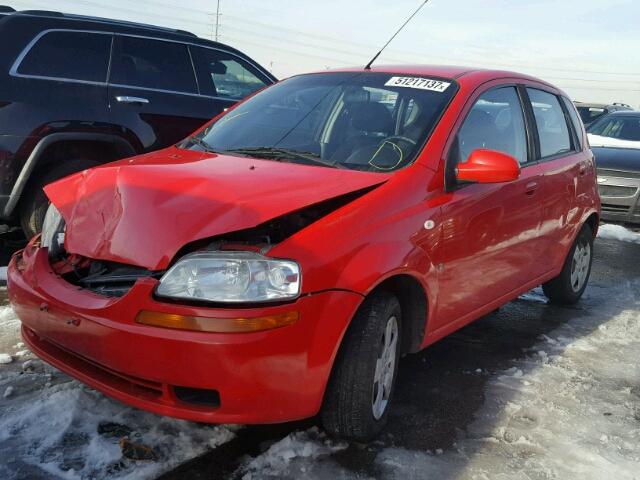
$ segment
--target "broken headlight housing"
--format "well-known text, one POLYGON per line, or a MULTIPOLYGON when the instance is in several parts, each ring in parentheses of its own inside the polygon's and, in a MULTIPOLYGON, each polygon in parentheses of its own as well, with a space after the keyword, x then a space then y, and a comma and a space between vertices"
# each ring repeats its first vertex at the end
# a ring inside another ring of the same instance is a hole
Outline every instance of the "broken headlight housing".
POLYGON ((288 300, 299 297, 301 286, 301 273, 299 265, 295 261, 269 258, 254 252, 234 251, 207 251, 189 254, 182 258, 163 275, 156 290, 156 295, 168 298, 228 303, 246 303, 288 300))
POLYGON ((53 258, 58 256, 63 251, 64 241, 65 221, 56 207, 52 204, 50 204, 45 215, 41 232, 41 246, 49 249, 49 257, 53 258))

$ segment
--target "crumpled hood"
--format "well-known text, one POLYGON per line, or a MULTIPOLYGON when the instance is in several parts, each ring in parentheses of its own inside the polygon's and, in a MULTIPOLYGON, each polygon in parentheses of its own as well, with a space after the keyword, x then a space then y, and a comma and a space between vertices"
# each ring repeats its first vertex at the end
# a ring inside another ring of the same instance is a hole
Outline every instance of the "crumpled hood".
POLYGON ((92 258, 140 266, 153 270, 165 269, 180 248, 193 241, 253 227, 280 216, 319 202, 387 181, 387 174, 352 171, 190 151, 172 148, 87 170, 47 185, 45 192, 66 221, 65 247, 69 252, 92 258))

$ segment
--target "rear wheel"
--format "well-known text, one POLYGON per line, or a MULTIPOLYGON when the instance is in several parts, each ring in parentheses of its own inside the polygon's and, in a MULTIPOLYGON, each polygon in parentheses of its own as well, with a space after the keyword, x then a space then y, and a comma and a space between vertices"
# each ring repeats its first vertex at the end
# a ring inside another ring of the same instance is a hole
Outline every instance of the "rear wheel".
POLYGON ((579 300, 586 288, 590 274, 593 257, 593 235, 591 229, 588 225, 584 225, 577 237, 564 263, 563 269, 559 275, 542 286, 544 294, 550 299, 552 303, 563 304, 574 304, 579 300))
POLYGON ((329 433, 342 437, 362 441, 371 439, 383 429, 387 421, 389 406, 392 399, 400 354, 401 310, 398 299, 392 294, 385 292, 378 292, 367 298, 356 314, 345 336, 328 385, 321 414, 321 419, 324 427, 329 433))
POLYGON ((19 213, 21 226, 26 237, 29 239, 41 231, 42 226, 46 212, 50 203, 43 190, 43 187, 52 182, 79 171, 95 166, 97 163, 84 159, 74 159, 65 161, 61 164, 48 170, 39 176, 33 179, 24 191, 19 213))

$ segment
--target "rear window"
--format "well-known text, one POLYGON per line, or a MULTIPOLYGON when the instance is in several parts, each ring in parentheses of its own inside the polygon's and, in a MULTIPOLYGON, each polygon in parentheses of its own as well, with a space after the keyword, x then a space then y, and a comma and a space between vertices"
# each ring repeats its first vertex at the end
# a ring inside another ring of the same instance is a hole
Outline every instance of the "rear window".
POLYGON ((598 118, 608 113, 607 109, 602 107, 598 107, 578 106, 577 108, 580 116, 585 125, 587 125, 591 123, 598 118))
POLYGON ((123 36, 117 36, 116 46, 112 63, 110 82, 116 84, 187 93, 197 93, 197 86, 188 48, 185 44, 142 38, 123 36))
POLYGON ((540 143, 540 154, 541 158, 549 157, 572 151, 570 136, 564 113, 557 97, 550 93, 538 89, 527 88, 527 90, 533 109, 538 131, 540 143))
POLYGON ((28 52, 17 69, 18 74, 98 82, 106 82, 112 35, 83 32, 58 32, 49 32, 42 36, 28 52))
POLYGON ((578 115, 574 106, 572 102, 568 99, 564 97, 561 97, 569 114, 572 123, 575 131, 579 149, 583 149, 583 123, 578 115))
POLYGON ((633 141, 640 141, 640 116, 619 116, 611 115, 607 117, 604 117, 590 127, 588 132, 595 135, 633 141))

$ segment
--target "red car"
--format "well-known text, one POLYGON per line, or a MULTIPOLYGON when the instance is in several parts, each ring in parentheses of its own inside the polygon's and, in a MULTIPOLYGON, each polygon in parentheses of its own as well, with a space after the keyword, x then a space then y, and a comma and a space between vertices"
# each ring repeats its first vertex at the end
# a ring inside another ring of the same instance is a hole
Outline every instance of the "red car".
POLYGON ((579 116, 567 96, 549 83, 516 73, 448 67, 404 66, 298 75, 267 88, 218 117, 194 135, 172 148, 86 170, 45 187, 52 204, 42 234, 11 259, 8 282, 11 302, 22 321, 25 341, 38 356, 70 375, 116 399, 159 414, 203 422, 228 423, 283 422, 317 415, 329 433, 365 440, 379 432, 387 418, 400 356, 422 349, 540 284, 552 302, 576 303, 587 285, 600 210, 593 160, 579 116))

